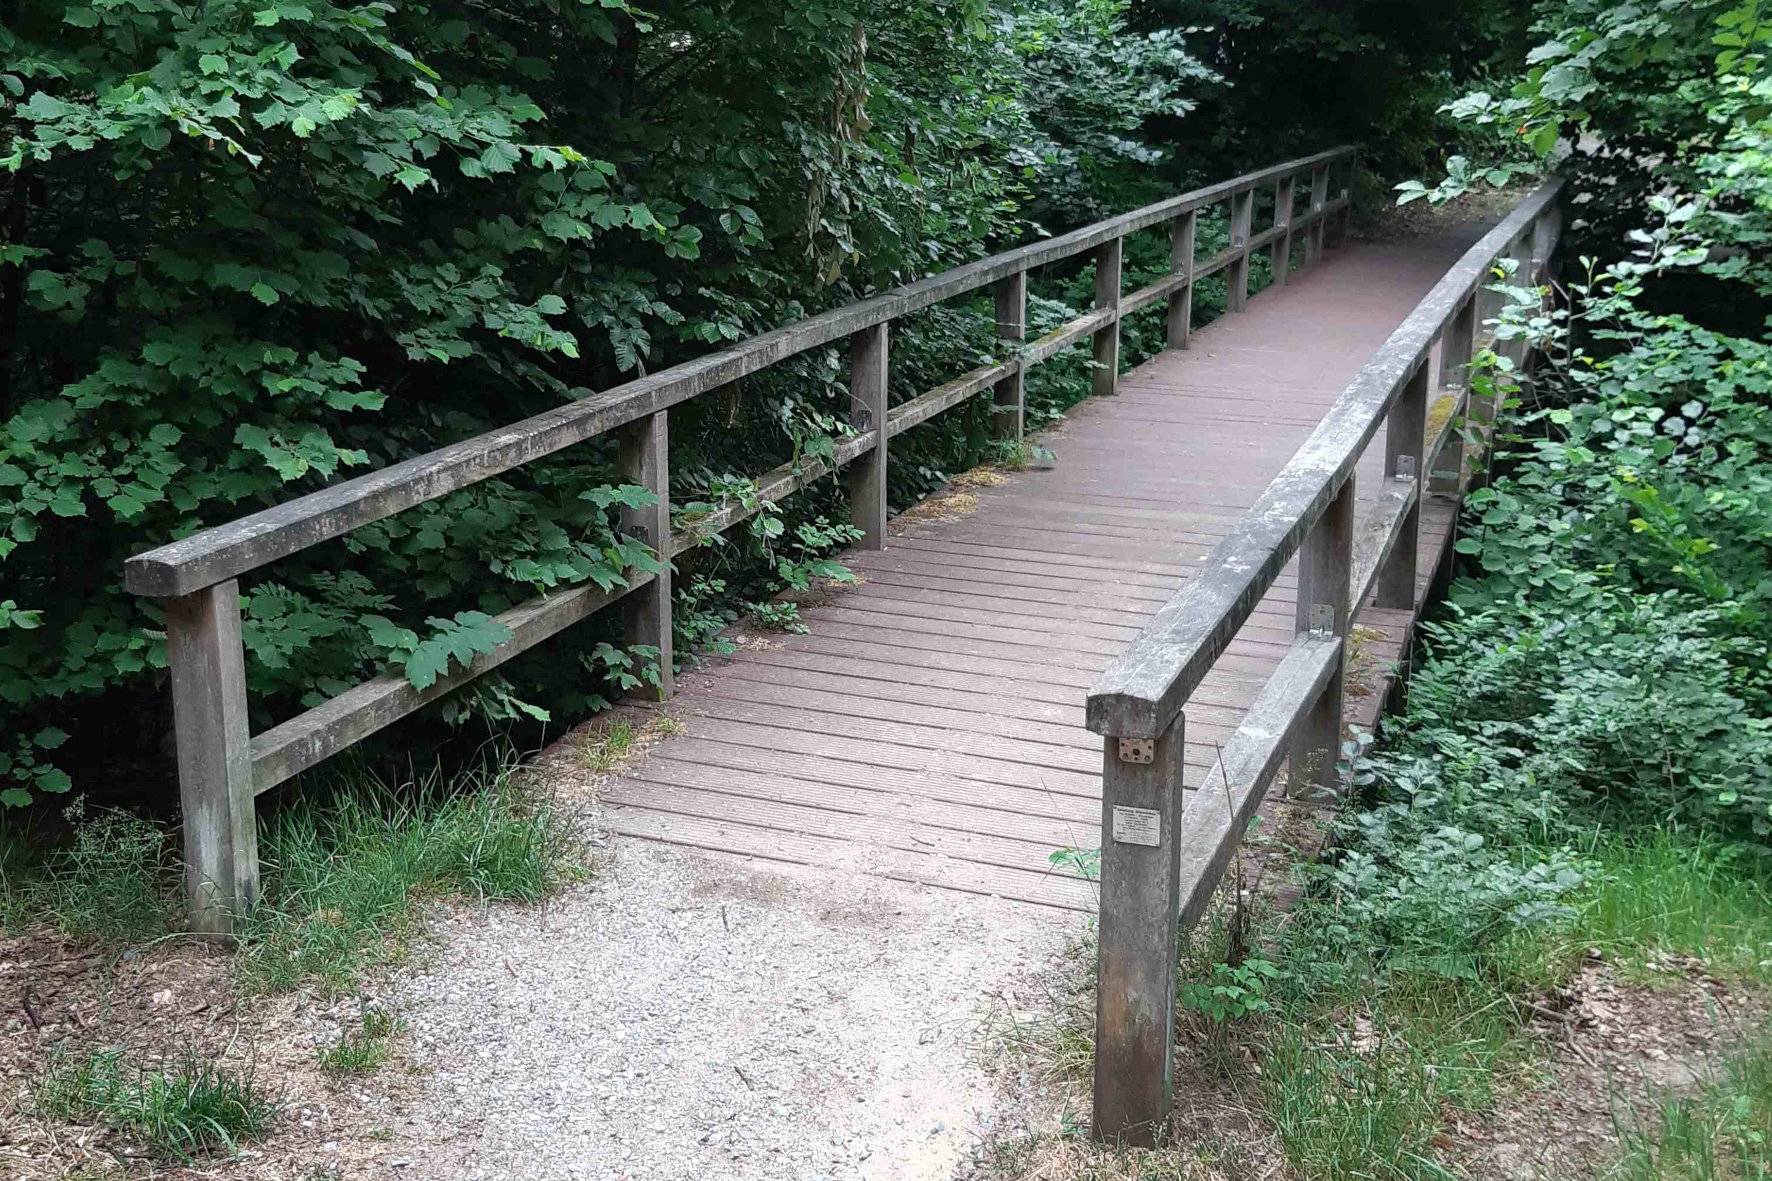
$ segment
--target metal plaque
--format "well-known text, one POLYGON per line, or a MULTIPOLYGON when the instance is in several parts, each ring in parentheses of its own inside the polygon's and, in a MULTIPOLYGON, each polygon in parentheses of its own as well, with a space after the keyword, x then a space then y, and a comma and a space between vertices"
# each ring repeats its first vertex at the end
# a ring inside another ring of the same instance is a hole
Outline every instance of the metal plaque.
POLYGON ((1112 811, 1112 838, 1117 843, 1156 847, 1161 844, 1161 814, 1158 810, 1115 806, 1112 811))

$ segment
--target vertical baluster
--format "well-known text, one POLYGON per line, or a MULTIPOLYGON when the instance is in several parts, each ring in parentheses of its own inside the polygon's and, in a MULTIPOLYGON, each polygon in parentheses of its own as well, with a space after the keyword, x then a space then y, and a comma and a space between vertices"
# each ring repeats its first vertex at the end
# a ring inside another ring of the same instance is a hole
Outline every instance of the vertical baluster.
POLYGON ((1095 309, 1112 309, 1115 318, 1093 333, 1093 356, 1095 367, 1093 377, 1093 394, 1098 395, 1112 395, 1117 389, 1120 338, 1118 316, 1122 292, 1122 239, 1116 237, 1097 248, 1094 301, 1095 309))
POLYGON ((674 692, 670 504, 667 412, 658 411, 628 425, 619 432, 619 464, 623 480, 650 490, 656 499, 653 505, 622 510, 622 531, 652 547, 665 567, 653 575, 651 583, 623 597, 623 606, 627 644, 653 647, 657 652, 658 696, 666 699, 674 692))
POLYGON ((1253 190, 1245 190, 1232 196, 1230 200, 1230 245, 1237 253, 1229 268, 1227 276, 1227 311, 1238 312, 1245 310, 1248 298, 1249 272, 1249 247, 1253 210, 1253 190))
POLYGON ((1430 372, 1430 362, 1423 361, 1404 386, 1386 417, 1386 477, 1413 483, 1416 493, 1414 501, 1403 522, 1399 536, 1377 579, 1375 602, 1380 608, 1411 608, 1415 605, 1420 524, 1420 496, 1430 372))
MULTIPOLYGON (((1296 624, 1297 632, 1346 636, 1350 614, 1350 587, 1355 494, 1354 478, 1351 473, 1306 537, 1298 553, 1298 588, 1296 624)), ((1336 786, 1335 765, 1340 746, 1346 650, 1344 646, 1340 662, 1319 697, 1299 724, 1290 754, 1289 787, 1293 795, 1312 795, 1333 792, 1336 786)))
POLYGON ((1171 349, 1186 349, 1189 343, 1194 290, 1193 277, 1196 259, 1197 212, 1191 210, 1171 222, 1171 273, 1187 275, 1186 285, 1169 295, 1166 315, 1167 347, 1171 349))
POLYGON ((257 902, 259 883, 254 790, 237 580, 230 580, 164 602, 185 844, 187 891, 193 932, 224 937, 233 931, 235 918, 257 902))
POLYGON ((848 467, 852 522, 864 534, 860 545, 867 549, 884 549, 886 535, 888 442, 887 438, 889 321, 855 332, 851 337, 850 415, 852 423, 858 432, 877 431, 875 445, 854 460, 848 467))
POLYGON ((1279 231, 1271 246, 1270 260, 1274 286, 1283 286, 1287 281, 1290 265, 1293 239, 1291 227, 1295 197, 1293 176, 1289 174, 1275 183, 1275 228, 1279 231))
MULTIPOLYGON (((1026 338, 1026 307, 1027 277, 1025 271, 1018 271, 996 282, 994 291, 997 338, 1005 344, 1005 356, 1014 356, 1026 338)), ((1017 360, 1016 372, 996 382, 993 393, 993 435, 999 439, 1019 442, 1024 434, 1025 371, 1017 360)))
POLYGON ((1162 736, 1152 740, 1105 739, 1101 844, 1094 1132, 1099 1139, 1138 1145, 1154 1144, 1164 1126, 1172 1103, 1173 1013, 1177 959, 1177 916, 1179 904, 1179 851, 1174 825, 1181 812, 1185 720, 1179 715, 1162 736))

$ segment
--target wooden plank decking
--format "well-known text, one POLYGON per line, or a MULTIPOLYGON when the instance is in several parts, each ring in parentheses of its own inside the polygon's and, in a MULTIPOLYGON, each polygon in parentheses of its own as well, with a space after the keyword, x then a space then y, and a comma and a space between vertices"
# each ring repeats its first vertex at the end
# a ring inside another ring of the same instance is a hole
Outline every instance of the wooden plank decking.
MULTIPOLYGON (((1120 378, 1118 395, 1088 400, 1042 438, 1058 460, 993 486, 967 488, 977 507, 894 524, 887 549, 848 556, 862 583, 803 611, 810 634, 772 637, 683 677, 669 712, 686 723, 606 789, 611 827, 622 834, 751 856, 834 867, 1049 905, 1094 909, 1094 886, 1048 862, 1055 849, 1099 844, 1101 739, 1083 728, 1086 689, 1200 563, 1290 457, 1343 388, 1425 292, 1485 227, 1473 226, 1399 242, 1351 245, 1194 334, 1190 349, 1162 354, 1120 378)), ((1285 573, 1189 704, 1185 782, 1197 784, 1293 638, 1294 577, 1285 573)), ((1361 606, 1366 664, 1396 659, 1411 613, 1361 606)), ((1423 586, 1450 529, 1450 502, 1430 497, 1423 510, 1423 586)), ((1377 710, 1376 693, 1350 686, 1349 716, 1368 723, 1377 710)), ((1383 445, 1370 447, 1359 480, 1370 488, 1382 474, 1383 445)))

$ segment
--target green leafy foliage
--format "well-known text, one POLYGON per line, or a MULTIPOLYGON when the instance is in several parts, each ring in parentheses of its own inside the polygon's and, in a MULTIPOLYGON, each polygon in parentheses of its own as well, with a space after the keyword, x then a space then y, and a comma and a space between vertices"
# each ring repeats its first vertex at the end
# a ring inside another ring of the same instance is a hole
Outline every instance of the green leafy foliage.
POLYGON ((1218 963, 1207 980, 1183 981, 1178 989, 1178 998, 1183 1008, 1216 1023, 1238 1020, 1270 1011, 1272 1007, 1266 995, 1269 982, 1280 970, 1269 961, 1251 957, 1235 965, 1218 963))
MULTIPOLYGON (((1440 117, 1407 90, 1454 67, 1461 27, 1500 37, 1494 17, 1425 15, 1387 28, 1369 11, 1319 16, 1317 5, 1228 3, 1131 5, 1128 0, 838 0, 543 3, 514 11, 451 3, 97 0, 73 6, 27 0, 0 23, 0 354, 0 697, 9 707, 0 798, 14 804, 75 783, 163 785, 165 640, 158 606, 122 594, 117 572, 126 555, 534 414, 783 322, 1368 126, 1387 144, 1436 138, 1440 117), (1293 88, 1306 56, 1358 78, 1302 112, 1293 88), (17 743, 53 720, 76 738, 55 752, 17 743), (127 767, 97 751, 139 751, 127 767), (80 742, 89 725, 114 741, 80 742)), ((498 642, 491 618, 536 594, 584 583, 610 588, 662 559, 620 529, 619 512, 644 502, 619 480, 615 442, 604 438, 380 521, 248 576, 241 591, 255 727, 283 719, 379 672, 431 686, 498 642)), ((848 430, 845 356, 820 349, 671 410, 672 500, 691 529, 696 506, 726 505, 772 465, 829 459, 848 430)), ((736 539, 679 556, 679 652, 687 659, 744 605, 840 572, 800 548, 802 526, 846 519, 836 481, 822 481, 736 539)), ((599 618, 449 696, 434 717, 499 722, 575 716, 658 676, 599 618)), ((991 309, 986 296, 952 301, 894 326, 893 399, 900 400, 996 355, 991 309)), ((895 439, 891 498, 905 505, 988 453, 988 412, 970 405, 895 439)), ((1086 360, 1067 355, 1029 380, 1029 423, 1046 423, 1087 390, 1086 360)), ((1090 300, 1086 267, 1035 276, 1030 318, 1049 328, 1090 300)), ((1127 363, 1156 347, 1160 328, 1151 314, 1126 325, 1127 363)), ((1162 262, 1155 237, 1128 244, 1131 267, 1162 262)))
MULTIPOLYGON (((1211 82, 1179 31, 1137 35, 1125 27, 1123 0, 937 0, 908 6, 846 0, 751 6, 681 0, 639 12, 620 0, 495 13, 460 5, 95 2, 84 6, 25 4, 0 27, 0 550, 9 594, 0 610, 0 695, 19 719, 2 741, 4 800, 15 804, 107 769, 30 741, 48 720, 124 711, 133 729, 155 732, 166 655, 157 607, 122 595, 116 572, 129 553, 499 425, 868 290, 955 264, 1042 221, 1073 222, 1159 190, 1165 151, 1140 136, 1144 119, 1185 110, 1189 89, 1211 82)), ((253 576, 242 595, 250 684, 260 725, 388 669, 425 688, 502 641, 496 614, 536 593, 586 582, 609 588, 660 561, 615 521, 646 494, 613 481, 614 444, 602 440, 382 521, 253 576)), ((828 455, 846 412, 840 360, 832 349, 758 380, 740 415, 721 422, 714 398, 673 415, 673 465, 683 503, 736 464, 828 455)), ((563 658, 514 662, 449 703, 444 716, 504 718, 578 712, 659 675, 602 622, 569 639, 563 658)), ((804 514, 765 516, 784 536, 691 562, 682 582, 752 601, 840 570, 803 550, 799 528, 830 512, 828 491, 804 514)))
MULTIPOLYGON (((1467 497, 1460 576, 1413 672, 1405 708, 1370 749, 1352 744, 1343 776, 1357 804, 1336 822, 1331 861, 1310 871, 1312 890, 1285 930, 1273 996, 1284 1021, 1265 1039, 1261 1086, 1287 1152, 1305 1175, 1337 1176, 1381 1162, 1384 1176, 1443 1177, 1450 1163, 1437 1151, 1449 1109, 1481 1113, 1527 1048, 1518 1015, 1594 950, 1634 976, 1668 971, 1670 953, 1698 958, 1708 973, 1756 982, 1765 975, 1772 806, 1764 771, 1772 751, 1772 699, 1764 654, 1772 647, 1772 500, 1765 256, 1735 249, 1759 238, 1766 157, 1737 149, 1761 135, 1767 30, 1756 3, 1604 4, 1568 0, 1538 5, 1539 43, 1507 97, 1468 95, 1452 112, 1545 152, 1573 148, 1573 242, 1597 251, 1618 248, 1610 265, 1578 255, 1565 265, 1567 304, 1553 309, 1504 270, 1491 288, 1499 339, 1536 343, 1544 360, 1527 375, 1494 351, 1477 358, 1471 385, 1508 406, 1485 484, 1467 497), (1354 1035, 1325 1041, 1311 1031, 1353 1009, 1354 1035)), ((1621 1128, 1624 1176, 1724 1176, 1758 1165, 1759 1048, 1715 1085, 1664 1104, 1659 1119, 1621 1128)), ((1505 176, 1456 160, 1442 182, 1401 186, 1403 198, 1441 199, 1505 176)))

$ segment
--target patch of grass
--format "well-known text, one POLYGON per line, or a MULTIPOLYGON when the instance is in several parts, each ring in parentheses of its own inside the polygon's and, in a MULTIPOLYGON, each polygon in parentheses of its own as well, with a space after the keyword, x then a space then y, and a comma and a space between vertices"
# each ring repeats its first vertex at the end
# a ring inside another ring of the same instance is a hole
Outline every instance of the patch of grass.
POLYGON ((1096 942, 1092 932, 1067 944, 1064 965, 1051 983, 1049 995, 1030 1009, 1016 1009, 999 1013, 989 1029, 990 1039, 1044 1081, 1075 1086, 1088 1084, 1093 1069, 1095 1024, 1094 985, 1096 942))
POLYGON ((379 1069, 392 1055, 392 1039, 401 1030, 401 1024, 394 1015, 383 1009, 366 1009, 362 1014, 358 1029, 345 1032, 337 1043, 319 1052, 320 1067, 329 1074, 337 1076, 364 1075, 379 1069))
POLYGON ((127 1064, 121 1051, 103 1051, 54 1061, 36 1086, 36 1104, 44 1114, 60 1119, 101 1124, 129 1136, 163 1160, 187 1162, 199 1156, 233 1152, 238 1146, 261 1138, 269 1131, 277 1106, 255 1088, 250 1078, 198 1057, 186 1056, 161 1071, 127 1064))
POLYGON ((1764 1038, 1727 1064, 1721 1076, 1691 1095, 1668 1095, 1650 1117, 1632 1126, 1620 1126, 1619 1135, 1626 1151, 1613 1175, 1624 1181, 1765 1181, 1772 1176, 1772 1038, 1764 1038))
POLYGON ((422 925, 425 900, 441 897, 536 902, 583 871, 568 824, 547 801, 532 798, 507 770, 470 775, 446 787, 436 779, 394 790, 372 780, 346 786, 321 803, 307 795, 262 821, 260 852, 265 869, 264 900, 243 922, 239 969, 247 991, 282 991, 307 983, 329 992, 348 991, 366 966, 401 956, 422 925))
POLYGON ((1054 1133, 1038 1133, 992 1141, 986 1147, 982 1176, 1023 1181, 1235 1181, 1263 1175, 1236 1157, 1235 1151, 1220 1145, 1196 1145, 1141 1149, 1109 1147, 1092 1142, 1081 1127, 1054 1133))
POLYGON ((1436 1103, 1426 1083, 1428 1061, 1403 1038, 1383 1037, 1367 1052, 1353 1044, 1349 1031, 1331 1025, 1309 1026, 1288 1022, 1280 1024, 1269 1041, 1263 1067, 1266 1112, 1299 1174, 1312 1178, 1445 1176, 1431 1165, 1430 1150, 1436 1103))
POLYGON ((1406 973, 1389 973, 1356 982, 1343 993, 1292 1005, 1271 1028, 1259 1077, 1267 1112, 1291 1159, 1305 1177, 1445 1178, 1451 1175, 1434 1160, 1433 1143, 1450 1108, 1478 1114, 1495 1104, 1500 1083, 1530 1062, 1530 1046, 1512 997, 1493 983, 1406 973))
POLYGON ((615 721, 605 725, 587 728, 575 744, 583 766, 596 773, 608 773, 618 768, 633 751, 637 736, 634 727, 627 721, 615 721))
POLYGON ((1715 976, 1762 982, 1772 981, 1772 887, 1763 871, 1735 848, 1714 838, 1656 829, 1630 839, 1616 839, 1597 844, 1591 854, 1603 870, 1580 910, 1577 936, 1610 955, 1634 975, 1651 981, 1659 975, 1651 965, 1665 956, 1690 957, 1715 976))
POLYGON ((21 930, 29 923, 32 911, 30 894, 38 875, 34 852, 36 845, 16 811, 0 810, 0 932, 13 932, 21 930))
MULTIPOLYGON (((990 443, 988 452, 991 464, 1006 471, 1022 471, 1037 466, 1046 466, 1055 462, 1056 457, 1051 450, 1022 438, 994 440, 990 443)), ((1004 482, 1000 476, 996 480, 967 479, 963 475, 952 482, 963 487, 968 482, 978 484, 992 484, 1004 482)))
POLYGON ((124 810, 91 808, 78 799, 63 812, 73 835, 64 843, 44 850, 41 835, 18 824, 0 833, 0 924, 11 930, 42 921, 66 935, 112 944, 135 942, 166 932, 175 911, 172 902, 175 864, 168 835, 160 826, 124 810))

